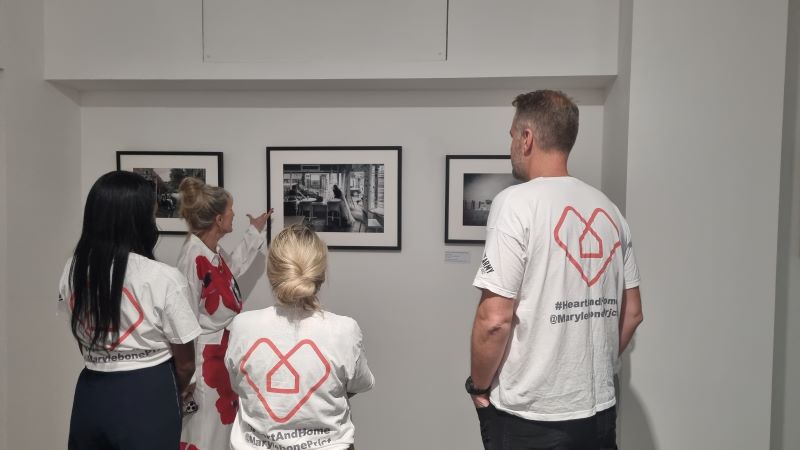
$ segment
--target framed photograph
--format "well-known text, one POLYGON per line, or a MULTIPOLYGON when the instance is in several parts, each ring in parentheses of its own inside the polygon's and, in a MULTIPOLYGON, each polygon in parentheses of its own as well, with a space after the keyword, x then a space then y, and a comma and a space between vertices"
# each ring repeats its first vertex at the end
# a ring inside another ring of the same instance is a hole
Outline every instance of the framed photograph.
POLYGON ((181 181, 185 178, 190 176, 200 178, 210 185, 223 186, 223 161, 222 152, 173 152, 151 151, 117 151, 116 155, 117 163, 117 170, 125 170, 140 174, 152 182, 156 192, 157 204, 157 224, 161 234, 176 235, 182 235, 188 232, 185 222, 179 215, 180 197, 178 190, 181 181))
POLYGON ((331 249, 401 250, 401 146, 381 146, 377 147, 267 147, 267 188, 268 208, 274 208, 268 236, 272 240, 283 228, 301 222, 318 232, 331 249))
POLYGON ((510 155, 446 155, 445 216, 445 243, 474 244, 481 244, 485 242, 486 225, 493 198, 504 189, 519 183, 511 174, 510 155))

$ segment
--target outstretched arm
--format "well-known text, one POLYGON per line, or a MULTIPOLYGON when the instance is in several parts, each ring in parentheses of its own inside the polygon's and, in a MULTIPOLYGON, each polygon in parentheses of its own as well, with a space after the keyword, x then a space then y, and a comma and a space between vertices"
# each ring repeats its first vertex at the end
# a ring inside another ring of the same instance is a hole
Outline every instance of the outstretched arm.
POLYGON ((259 233, 263 231, 273 211, 272 207, 269 211, 263 213, 256 217, 251 216, 253 215, 247 214, 247 216, 251 225, 255 227, 259 233))
POLYGON ((234 277, 238 277, 242 275, 247 271, 254 261, 260 250, 266 248, 266 237, 263 233, 265 227, 273 211, 271 208, 270 210, 256 217, 254 217, 249 214, 247 215, 250 221, 250 225, 246 231, 243 239, 235 249, 230 254, 226 259, 234 277))

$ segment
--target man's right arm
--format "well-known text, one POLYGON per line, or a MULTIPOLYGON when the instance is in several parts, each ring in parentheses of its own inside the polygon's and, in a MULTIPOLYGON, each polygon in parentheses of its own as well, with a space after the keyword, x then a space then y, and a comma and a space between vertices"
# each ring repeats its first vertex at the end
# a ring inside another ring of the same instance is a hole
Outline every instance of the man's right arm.
POLYGON ((629 344, 632 337, 636 329, 643 320, 643 316, 642 309, 640 291, 638 286, 633 288, 624 290, 621 306, 621 311, 619 325, 619 354, 622 354, 629 344))

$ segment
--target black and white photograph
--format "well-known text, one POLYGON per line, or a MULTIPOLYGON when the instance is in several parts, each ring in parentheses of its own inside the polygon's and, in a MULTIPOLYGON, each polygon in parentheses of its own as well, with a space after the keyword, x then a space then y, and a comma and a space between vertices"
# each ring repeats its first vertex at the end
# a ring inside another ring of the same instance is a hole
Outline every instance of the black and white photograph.
POLYGON ((153 184, 156 195, 157 205, 156 218, 179 218, 180 196, 178 190, 180 184, 184 178, 189 177, 199 178, 205 182, 206 178, 205 169, 199 168, 143 168, 135 167, 132 171, 142 176, 153 184))
POLYGON ((493 199, 501 191, 520 182, 512 176, 510 159, 509 155, 446 155, 446 166, 445 243, 482 244, 485 240, 485 229, 493 199))
POLYGON ((282 228, 300 223, 321 234, 331 248, 378 248, 399 249, 400 147, 324 147, 320 148, 268 147, 268 187, 269 207, 275 209, 271 226, 271 235, 277 234, 282 228))
POLYGON ((307 226, 318 232, 343 232, 384 233, 384 213, 385 169, 384 164, 325 164, 307 165, 283 165, 283 176, 284 226, 302 222, 307 226))
POLYGON ((486 226, 493 197, 504 189, 520 182, 510 174, 467 173, 463 175, 463 216, 462 225, 467 226, 486 226))
POLYGON ((131 171, 141 175, 146 179, 152 182, 156 195, 156 218, 160 234, 185 234, 187 230, 184 220, 179 216, 180 198, 178 190, 181 181, 187 177, 196 177, 211 185, 222 186, 222 152, 170 152, 148 151, 117 151, 117 169, 131 171))

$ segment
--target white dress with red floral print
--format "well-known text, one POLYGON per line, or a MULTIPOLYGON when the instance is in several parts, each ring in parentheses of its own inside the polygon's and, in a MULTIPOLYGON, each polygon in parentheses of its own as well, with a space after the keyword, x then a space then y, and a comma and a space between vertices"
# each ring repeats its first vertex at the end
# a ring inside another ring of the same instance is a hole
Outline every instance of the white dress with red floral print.
POLYGON ((207 247, 197 236, 190 234, 183 246, 178 262, 178 268, 188 279, 191 292, 192 304, 203 332, 196 340, 195 354, 196 362, 194 398, 199 407, 199 411, 184 417, 181 441, 182 448, 194 450, 221 450, 229 448, 231 427, 238 408, 238 396, 233 392, 224 362, 229 333, 226 327, 241 310, 243 300, 236 281, 252 264, 259 253, 266 245, 266 235, 250 226, 246 232, 243 240, 230 255, 219 247, 214 251, 207 247))

